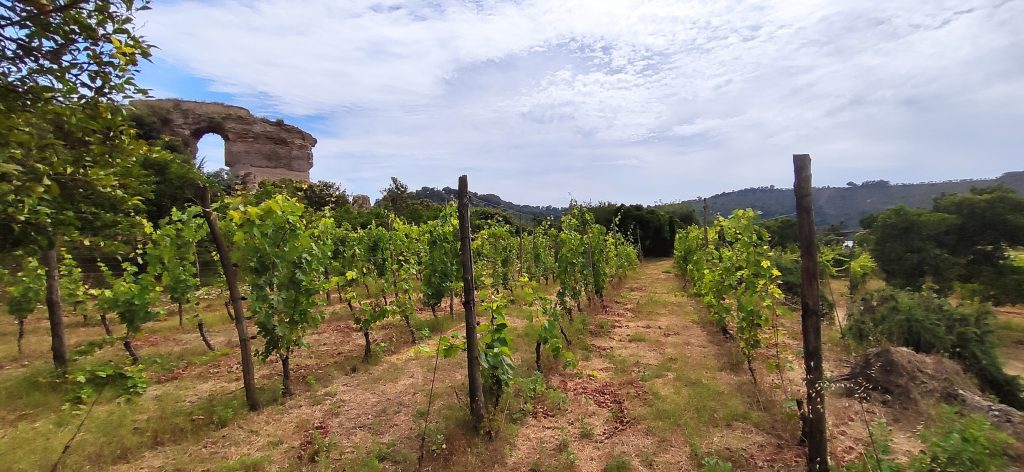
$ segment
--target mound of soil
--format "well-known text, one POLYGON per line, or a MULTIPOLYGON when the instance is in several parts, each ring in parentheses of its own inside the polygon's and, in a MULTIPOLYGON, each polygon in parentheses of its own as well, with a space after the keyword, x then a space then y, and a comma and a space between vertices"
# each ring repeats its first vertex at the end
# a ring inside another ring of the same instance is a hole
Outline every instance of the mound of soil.
POLYGON ((912 409, 919 407, 924 399, 946 401, 956 399, 958 390, 978 395, 979 391, 975 383, 956 362, 941 356, 920 354, 903 347, 884 347, 868 351, 854 362, 849 373, 840 377, 846 387, 846 394, 888 406, 912 409))
POLYGON ((949 403, 960 405, 968 411, 988 417, 992 424, 1015 437, 1024 437, 1024 413, 1005 405, 992 402, 978 388, 975 381, 955 362, 942 356, 920 354, 903 347, 885 347, 868 351, 854 362, 850 372, 838 378, 845 386, 846 394, 894 408, 913 411, 918 410, 924 401, 949 403))

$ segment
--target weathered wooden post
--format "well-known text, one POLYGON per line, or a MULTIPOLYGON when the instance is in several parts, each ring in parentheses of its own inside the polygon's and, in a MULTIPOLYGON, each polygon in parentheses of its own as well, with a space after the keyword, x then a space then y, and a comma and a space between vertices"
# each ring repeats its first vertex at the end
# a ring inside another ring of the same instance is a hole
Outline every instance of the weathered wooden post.
POLYGON ((254 368, 249 336, 247 330, 241 294, 238 285, 236 266, 232 262, 230 252, 223 234, 220 229, 217 215, 211 210, 211 199, 209 189, 202 185, 198 190, 200 204, 219 258, 229 292, 229 301, 233 311, 233 316, 240 346, 240 359, 242 370, 244 390, 247 404, 250 411, 258 411, 260 406, 256 391, 254 368))
POLYGON ((703 249, 707 249, 709 244, 708 213, 708 207, 707 198, 703 198, 703 233, 704 239, 703 244, 703 249))
POLYGON ((475 285, 473 271, 468 184, 467 176, 463 175, 459 177, 457 214, 458 214, 463 285, 463 303, 465 314, 466 344, 468 371, 469 395, 469 402, 471 417, 476 430, 481 432, 484 419, 484 401, 479 348, 477 334, 477 323, 475 311, 475 285))
POLYGON ((807 472, 820 472, 829 470, 826 428, 825 401, 823 378, 821 335, 822 319, 819 290, 817 244, 814 224, 810 156, 806 154, 797 154, 793 156, 795 180, 794 186, 801 260, 801 301, 802 313, 801 318, 805 371, 805 387, 807 392, 806 421, 804 426, 807 444, 807 472))

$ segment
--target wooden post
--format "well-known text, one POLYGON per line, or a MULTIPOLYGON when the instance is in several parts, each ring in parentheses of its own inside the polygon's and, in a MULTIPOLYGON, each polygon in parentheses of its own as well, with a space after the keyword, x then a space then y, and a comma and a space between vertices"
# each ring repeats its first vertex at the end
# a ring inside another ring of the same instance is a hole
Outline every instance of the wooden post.
POLYGON ((703 249, 707 249, 709 244, 708 221, 708 207, 707 198, 703 198, 703 218, 704 240, 704 245, 703 249))
POLYGON ((54 366, 60 372, 66 372, 68 367, 68 359, 64 326, 64 316, 62 308, 59 281, 59 273, 58 250, 55 239, 52 239, 42 251, 40 256, 41 264, 45 269, 45 298, 51 335, 51 349, 54 366))
POLYGON ((807 398, 806 412, 807 472, 820 472, 829 470, 826 428, 825 401, 823 378, 821 335, 822 319, 819 290, 817 246, 815 231, 813 210, 810 155, 798 154, 793 156, 795 180, 794 186, 801 260, 801 301, 802 313, 801 317, 807 398))
POLYGON ((463 285, 463 304, 465 312, 466 344, 468 367, 469 399, 471 417, 477 432, 481 432, 484 419, 484 404, 479 347, 477 337, 477 323, 475 311, 475 285, 473 271, 468 184, 467 176, 463 175, 459 177, 458 196, 458 214, 463 285))
POLYGON ((220 229, 217 217, 211 208, 211 199, 209 189, 201 185, 198 190, 200 204, 218 254, 229 292, 229 300, 234 312, 234 320, 240 346, 240 357, 246 401, 250 411, 258 411, 260 406, 256 391, 254 368, 249 336, 247 330, 242 299, 238 284, 236 268, 231 259, 230 251, 223 234, 220 229))

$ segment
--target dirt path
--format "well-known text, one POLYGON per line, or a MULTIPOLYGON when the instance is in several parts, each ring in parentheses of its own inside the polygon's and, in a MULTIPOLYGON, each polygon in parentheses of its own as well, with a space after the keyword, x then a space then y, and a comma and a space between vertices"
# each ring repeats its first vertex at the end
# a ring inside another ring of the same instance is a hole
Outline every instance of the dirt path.
POLYGON ((764 414, 749 407, 756 404, 745 371, 718 334, 698 323, 695 303, 682 294, 680 280, 672 273, 670 260, 643 263, 638 274, 630 279, 603 312, 592 315, 590 339, 592 354, 581 361, 578 369, 550 381, 569 394, 568 412, 557 417, 534 417, 526 421, 508 455, 507 470, 568 470, 591 471, 610 470, 627 463, 634 470, 682 471, 699 469, 703 460, 713 455, 730 460, 741 458, 748 464, 783 464, 800 458, 801 450, 786 443, 773 434, 764 414))

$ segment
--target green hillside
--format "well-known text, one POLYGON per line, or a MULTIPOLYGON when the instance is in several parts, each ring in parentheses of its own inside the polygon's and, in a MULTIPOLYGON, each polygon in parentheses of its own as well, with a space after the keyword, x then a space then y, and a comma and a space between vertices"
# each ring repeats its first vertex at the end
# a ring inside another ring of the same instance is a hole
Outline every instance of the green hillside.
MULTIPOLYGON (((847 187, 823 187, 814 189, 815 217, 817 223, 821 225, 839 224, 847 228, 857 228, 862 216, 902 204, 910 207, 927 208, 931 206, 933 198, 944 193, 961 193, 969 191, 973 187, 985 187, 1002 184, 1014 189, 1018 193, 1024 194, 1024 171, 1007 172, 996 179, 969 179, 953 181, 904 184, 890 184, 887 180, 869 181, 859 184, 850 183, 847 187)), ((793 214, 795 202, 792 189, 771 186, 745 189, 717 194, 708 198, 709 211, 713 214, 727 214, 738 208, 752 208, 759 211, 767 218, 793 214)), ((699 211, 702 207, 702 202, 698 199, 661 205, 660 209, 682 206, 689 206, 699 211)))

